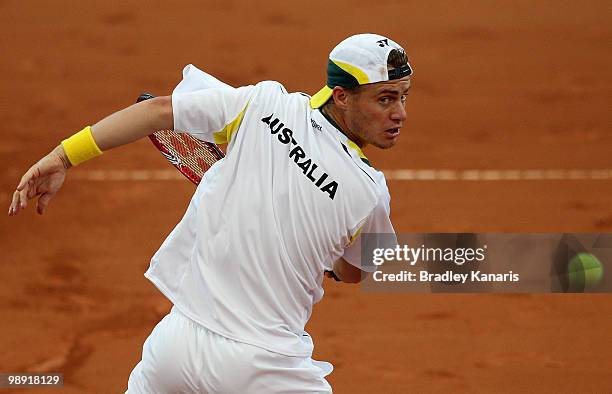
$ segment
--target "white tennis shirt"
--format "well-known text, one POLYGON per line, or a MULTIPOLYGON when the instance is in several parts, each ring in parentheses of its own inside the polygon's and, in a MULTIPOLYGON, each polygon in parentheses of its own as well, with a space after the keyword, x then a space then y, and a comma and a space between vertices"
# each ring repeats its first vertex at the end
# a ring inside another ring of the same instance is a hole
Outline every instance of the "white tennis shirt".
POLYGON ((343 256, 351 264, 360 267, 360 249, 355 239, 362 233, 394 233, 389 218, 389 194, 383 174, 369 166, 360 149, 324 117, 320 110, 310 108, 308 95, 287 92, 281 84, 269 81, 236 89, 226 86, 217 88, 221 83, 191 65, 184 70, 184 78, 172 95, 175 130, 185 130, 202 140, 228 144, 226 157, 214 165, 205 175, 195 193, 184 216, 155 254, 145 275, 189 318, 220 335, 288 356, 311 356, 313 343, 303 330, 314 305, 323 295, 322 283, 324 270, 331 270, 334 261, 343 256))

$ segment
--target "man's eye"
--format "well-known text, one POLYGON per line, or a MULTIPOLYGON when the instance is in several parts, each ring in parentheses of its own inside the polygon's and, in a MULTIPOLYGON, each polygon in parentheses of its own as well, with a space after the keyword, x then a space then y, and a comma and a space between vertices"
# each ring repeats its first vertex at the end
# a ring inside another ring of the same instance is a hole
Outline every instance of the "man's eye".
POLYGON ((401 99, 402 104, 406 103, 407 97, 407 95, 403 95, 402 94, 401 99))
POLYGON ((385 105, 390 103, 391 99, 388 97, 384 97, 379 100, 381 104, 385 104, 385 105))

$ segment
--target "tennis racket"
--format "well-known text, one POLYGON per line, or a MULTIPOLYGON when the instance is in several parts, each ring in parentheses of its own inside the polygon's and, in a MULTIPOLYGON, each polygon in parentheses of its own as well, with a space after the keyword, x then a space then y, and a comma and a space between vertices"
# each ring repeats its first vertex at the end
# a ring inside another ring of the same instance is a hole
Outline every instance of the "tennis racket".
MULTIPOLYGON (((160 130, 148 136, 152 143, 171 164, 180 172, 192 182, 198 186, 204 173, 216 162, 224 157, 224 154, 216 144, 202 141, 195 138, 187 133, 182 133, 172 130, 160 130)), ((137 102, 146 100, 156 97, 145 92, 138 97, 137 102)))

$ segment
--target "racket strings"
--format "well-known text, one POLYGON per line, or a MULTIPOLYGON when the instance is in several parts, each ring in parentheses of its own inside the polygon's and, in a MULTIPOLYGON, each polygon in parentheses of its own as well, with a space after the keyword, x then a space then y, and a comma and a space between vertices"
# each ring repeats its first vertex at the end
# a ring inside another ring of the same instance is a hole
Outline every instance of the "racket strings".
POLYGON ((159 143, 165 147, 171 155, 176 158, 179 164, 181 172, 187 170, 192 172, 199 178, 217 161, 221 159, 222 155, 207 143, 203 142, 192 137, 191 135, 170 130, 163 130, 155 133, 155 136, 159 143))

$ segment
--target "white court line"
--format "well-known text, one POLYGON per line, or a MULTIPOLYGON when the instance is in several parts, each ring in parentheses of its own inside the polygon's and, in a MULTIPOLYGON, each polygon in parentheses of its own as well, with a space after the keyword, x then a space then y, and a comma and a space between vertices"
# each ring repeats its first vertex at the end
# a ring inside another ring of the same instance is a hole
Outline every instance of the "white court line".
MULTIPOLYGON (((612 180, 612 169, 595 169, 591 170, 573 169, 534 169, 518 170, 514 169, 500 170, 489 170, 469 169, 463 170, 441 169, 399 169, 395 170, 383 170, 387 180, 398 181, 530 181, 557 180, 612 180)), ((186 179, 177 170, 171 169, 163 170, 77 170, 70 173, 69 178, 88 181, 173 181, 186 179)))
POLYGON ((551 169, 501 170, 479 170, 475 169, 459 170, 441 169, 437 170, 427 169, 401 169, 399 170, 384 170, 385 176, 387 180, 410 181, 505 181, 522 180, 531 181, 554 180, 608 180, 612 179, 612 169, 580 170, 576 169, 560 170, 551 169))
POLYGON ((178 170, 170 169, 165 170, 89 170, 75 171, 68 176, 72 179, 91 181, 166 181, 187 180, 178 170))

